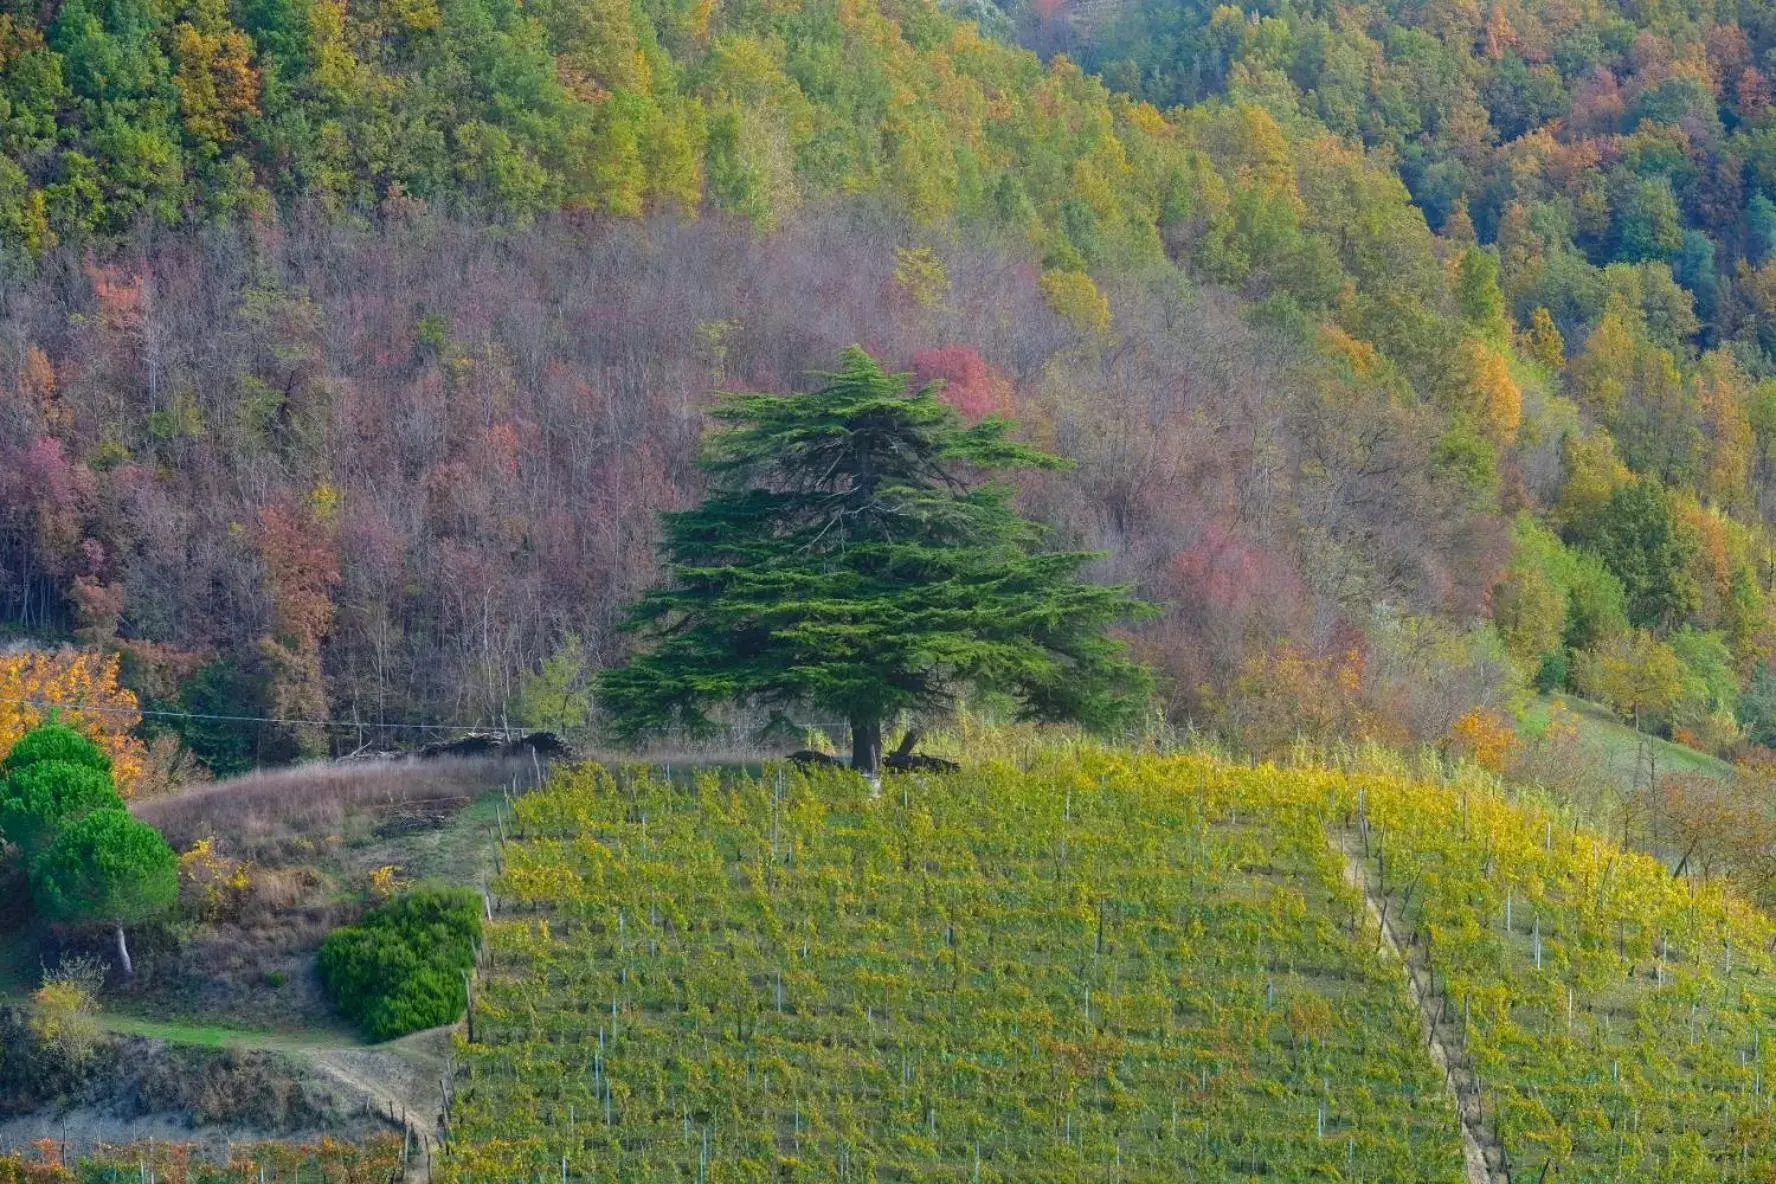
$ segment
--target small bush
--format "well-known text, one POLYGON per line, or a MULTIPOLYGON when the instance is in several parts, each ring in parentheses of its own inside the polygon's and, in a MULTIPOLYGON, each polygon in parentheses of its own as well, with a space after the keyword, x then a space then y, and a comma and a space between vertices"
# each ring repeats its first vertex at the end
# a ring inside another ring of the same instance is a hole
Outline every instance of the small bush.
POLYGON ((42 986, 33 994, 35 1009, 30 1019, 30 1027, 38 1042, 40 1055, 50 1058, 75 1075, 91 1059, 102 1040, 102 1032, 94 1015, 105 976, 104 967, 95 958, 64 958, 56 970, 45 973, 42 986))
POLYGON ((474 947, 481 933, 481 910, 475 895, 468 890, 424 887, 401 894, 371 910, 358 925, 337 929, 323 945, 318 959, 321 978, 336 1007, 375 1040, 384 1040, 456 1021, 467 1007, 463 973, 473 967, 474 947))

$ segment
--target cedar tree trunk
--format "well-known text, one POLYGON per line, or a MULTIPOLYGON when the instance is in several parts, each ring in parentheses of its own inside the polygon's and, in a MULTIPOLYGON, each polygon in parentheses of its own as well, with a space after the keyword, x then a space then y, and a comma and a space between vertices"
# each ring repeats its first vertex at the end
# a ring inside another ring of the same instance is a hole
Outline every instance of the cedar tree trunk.
POLYGON ((881 767, 882 743, 881 719, 872 717, 866 718, 853 717, 850 722, 852 737, 852 766, 854 770, 872 778, 879 776, 881 767))

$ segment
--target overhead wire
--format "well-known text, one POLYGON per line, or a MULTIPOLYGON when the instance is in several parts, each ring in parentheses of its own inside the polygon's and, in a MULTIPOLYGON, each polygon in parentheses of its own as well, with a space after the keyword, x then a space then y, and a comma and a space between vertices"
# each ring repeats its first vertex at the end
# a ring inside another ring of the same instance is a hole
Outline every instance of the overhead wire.
MULTIPOLYGON (((29 707, 42 711, 56 710, 178 720, 198 720, 215 722, 260 724, 296 727, 314 727, 364 731, 377 729, 454 733, 466 736, 486 733, 525 734, 549 729, 511 722, 456 725, 399 721, 325 720, 126 707, 40 699, 0 697, 0 704, 29 707)), ((830 731, 848 726, 841 723, 796 725, 806 730, 830 731)), ((732 736, 741 735, 753 730, 740 725, 728 725, 725 730, 732 736)))
POLYGON ((50 710, 170 719, 356 729, 384 729, 471 733, 482 732, 524 732, 542 730, 509 723, 502 724, 455 725, 398 721, 324 720, 125 707, 86 703, 25 698, 0 698, 0 704, 24 706, 46 711, 50 710))

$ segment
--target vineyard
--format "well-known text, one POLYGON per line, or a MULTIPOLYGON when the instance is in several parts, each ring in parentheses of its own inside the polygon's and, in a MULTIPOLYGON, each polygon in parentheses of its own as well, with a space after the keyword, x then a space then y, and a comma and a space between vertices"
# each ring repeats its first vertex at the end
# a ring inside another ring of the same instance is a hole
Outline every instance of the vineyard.
POLYGON ((879 797, 850 775, 704 778, 694 786, 586 769, 517 804, 469 1038, 459 1054, 447 1179, 798 1180, 1165 1180, 1260 1176, 1280 1179, 1461 1180, 1462 1155, 1454 1104, 1428 1057, 1396 964, 1381 952, 1324 824, 1342 805, 1330 783, 1278 782, 1289 793, 1229 793, 1224 771, 1206 764, 1053 756, 1027 772, 1005 764, 946 778, 893 778, 879 797))
POLYGON ((1236 767, 1202 756, 1139 756, 1089 749, 1047 752, 950 776, 892 778, 880 794, 844 774, 678 779, 586 768, 514 805, 469 1033, 458 1048, 446 1180, 1136 1180, 1229 1178, 1462 1181, 1464 1129, 1495 1180, 1768 1180, 1776 1169, 1776 1092, 1764 1030, 1776 1014, 1771 922, 1709 882, 1683 876, 1478 781, 1439 786, 1400 777, 1236 767))
POLYGON ((1364 865, 1365 877, 1405 935, 1410 961, 1445 1041, 1463 1049, 1466 1074, 1459 1083, 1513 1170, 1560 1180, 1768 1181, 1776 1172, 1776 1109, 1767 1032, 1776 1018, 1776 969, 1769 954, 1776 931, 1767 917, 1706 881, 1675 876, 1655 859, 1619 849, 1550 812, 1508 804, 1491 793, 1428 788, 1403 781, 1372 779, 1356 787, 1356 833, 1345 838, 1364 865))

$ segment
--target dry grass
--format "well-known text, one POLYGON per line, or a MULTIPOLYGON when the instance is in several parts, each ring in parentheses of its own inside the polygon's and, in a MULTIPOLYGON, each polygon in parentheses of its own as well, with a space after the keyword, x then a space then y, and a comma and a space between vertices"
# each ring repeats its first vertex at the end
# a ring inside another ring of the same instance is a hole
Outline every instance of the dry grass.
POLYGON ((237 857, 263 861, 344 834, 356 826, 404 814, 442 815, 456 811, 483 793, 518 776, 527 783, 533 775, 529 763, 487 758, 422 760, 315 764, 253 774, 132 803, 135 815, 158 829, 181 851, 199 839, 214 836, 237 857))

